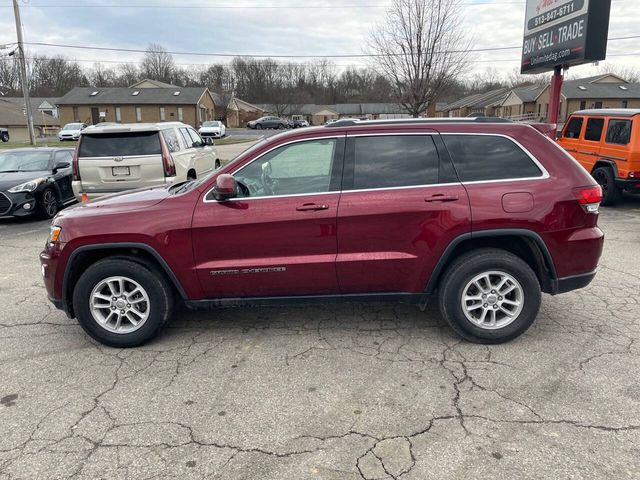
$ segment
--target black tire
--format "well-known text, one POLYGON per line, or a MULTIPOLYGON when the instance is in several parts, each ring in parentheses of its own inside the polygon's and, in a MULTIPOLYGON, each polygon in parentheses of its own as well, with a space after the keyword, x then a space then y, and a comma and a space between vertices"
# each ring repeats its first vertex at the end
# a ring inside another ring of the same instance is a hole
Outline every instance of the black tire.
POLYGON ((37 202, 38 213, 41 218, 46 219, 50 219, 54 217, 59 211, 59 201, 55 192, 52 188, 45 188, 40 195, 37 202))
POLYGON ((622 199, 622 190, 615 185, 615 177, 612 168, 606 167, 599 167, 593 171, 592 176, 601 187, 603 196, 601 203, 604 206, 609 206, 614 205, 622 199))
POLYGON ((158 270, 126 257, 113 257, 96 262, 87 269, 77 281, 73 294, 73 307, 79 323, 87 334, 102 344, 113 347, 124 348, 139 346, 148 342, 154 338, 171 316, 174 302, 173 291, 163 274, 158 270), (117 333, 109 331, 99 324, 94 318, 89 304, 92 290, 103 280, 117 276, 121 276, 129 278, 142 286, 148 295, 149 301, 149 316, 138 329, 128 333, 117 333))
POLYGON ((260 124, 256 124, 255 129, 262 130, 263 128, 264 127, 260 124))
POLYGON ((496 344, 506 342, 519 336, 529 328, 535 319, 539 310, 541 301, 541 292, 539 282, 535 274, 528 264, 518 257, 504 250, 486 248, 472 251, 463 255, 457 259, 449 266, 440 283, 438 294, 441 314, 455 332, 463 338, 471 342, 485 344, 496 344), (514 278, 520 284, 522 295, 522 309, 511 322, 500 328, 490 329, 486 327, 481 327, 469 320, 463 311, 462 300, 465 289, 474 277, 483 273, 483 272, 497 271, 505 273, 514 278))
POLYGON ((3 133, 2 133, 1 137, 0 137, 2 141, 3 142, 5 143, 9 141, 9 134, 5 132, 3 133))
POLYGON ((221 164, 219 159, 216 159, 214 165, 215 169, 216 169, 220 168, 221 164))

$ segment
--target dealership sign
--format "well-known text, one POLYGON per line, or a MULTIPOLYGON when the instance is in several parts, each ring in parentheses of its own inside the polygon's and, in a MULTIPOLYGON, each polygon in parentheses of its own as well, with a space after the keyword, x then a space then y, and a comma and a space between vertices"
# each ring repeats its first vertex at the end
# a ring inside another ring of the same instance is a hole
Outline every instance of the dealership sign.
POLYGON ((539 73, 551 70, 558 66, 567 67, 605 59, 606 52, 611 0, 527 0, 522 59, 521 66, 521 73, 539 73))

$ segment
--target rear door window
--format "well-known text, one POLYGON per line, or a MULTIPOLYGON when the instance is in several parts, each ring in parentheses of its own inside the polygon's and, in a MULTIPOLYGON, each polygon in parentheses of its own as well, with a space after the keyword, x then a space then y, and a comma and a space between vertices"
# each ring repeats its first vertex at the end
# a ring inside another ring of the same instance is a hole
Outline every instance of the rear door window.
POLYGON ((572 117, 569 121, 568 125, 565 129, 563 137, 567 138, 571 138, 575 139, 579 138, 583 123, 584 120, 583 117, 572 117))
POLYGON ((180 128, 180 132, 184 142, 186 150, 193 147, 193 141, 187 129, 187 128, 182 127, 184 128, 180 128))
POLYGON ((606 137, 606 143, 622 145, 628 144, 630 140, 632 122, 629 120, 622 120, 612 119, 609 120, 606 137))
POLYGON ((585 133, 585 140, 599 142, 601 138, 604 125, 604 118, 589 118, 586 128, 585 133))
POLYGON ((505 137, 493 135, 441 135, 451 156, 461 182, 489 181, 498 180, 532 178, 540 177, 544 174, 529 155, 513 141, 505 137))
POLYGON ((159 132, 153 131, 151 132, 132 132, 114 133, 94 135, 90 134, 83 134, 79 149, 78 156, 83 158, 90 157, 120 157, 133 156, 156 155, 160 154, 161 150, 159 136, 159 132))
POLYGON ((354 158, 353 189, 372 189, 426 185, 438 183, 439 159, 433 139, 430 135, 385 135, 383 136, 363 136, 354 138, 354 158))

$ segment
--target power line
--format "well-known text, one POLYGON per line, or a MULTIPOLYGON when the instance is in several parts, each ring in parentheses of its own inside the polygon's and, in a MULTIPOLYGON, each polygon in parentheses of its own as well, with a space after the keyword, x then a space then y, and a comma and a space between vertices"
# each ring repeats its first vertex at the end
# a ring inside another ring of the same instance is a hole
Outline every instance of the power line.
MULTIPOLYGON (((108 51, 132 53, 165 53, 174 55, 189 56, 201 56, 231 58, 252 58, 261 57, 276 58, 306 58, 310 59, 317 58, 374 58, 387 55, 383 54, 348 54, 326 55, 312 55, 308 54, 304 55, 258 54, 242 54, 220 53, 201 52, 169 51, 156 52, 151 50, 94 46, 62 44, 42 42, 25 42, 26 45, 86 50, 108 51)), ((450 50, 434 53, 462 53, 467 52, 476 53, 511 50, 519 50, 523 47, 519 45, 518 46, 496 47, 461 50, 450 50)), ((636 39, 640 38, 640 34, 631 36, 609 38, 608 41, 612 41, 636 39)), ((394 56, 406 56, 411 54, 398 53, 394 56)))

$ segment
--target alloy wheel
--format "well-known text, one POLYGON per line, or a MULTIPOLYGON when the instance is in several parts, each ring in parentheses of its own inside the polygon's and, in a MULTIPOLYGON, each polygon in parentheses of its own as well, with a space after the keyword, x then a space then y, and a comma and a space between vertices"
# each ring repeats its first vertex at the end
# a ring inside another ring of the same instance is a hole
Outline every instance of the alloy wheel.
POLYGON ((44 211, 45 211, 48 217, 54 217, 58 210, 57 199, 53 191, 49 189, 44 191, 42 199, 44 211))
POLYGON ((524 306, 524 291, 520 283, 510 274, 500 271, 488 271, 479 274, 472 278, 463 289, 461 301, 463 313, 470 322, 483 329, 492 330, 503 328, 515 321, 524 306))
POLYGON ((119 276, 113 276, 100 281, 91 292, 89 301, 91 313, 94 319, 101 327, 110 332, 120 334, 131 333, 141 328, 148 318, 150 313, 150 299, 145 289, 137 282, 127 277, 119 276))

